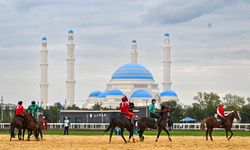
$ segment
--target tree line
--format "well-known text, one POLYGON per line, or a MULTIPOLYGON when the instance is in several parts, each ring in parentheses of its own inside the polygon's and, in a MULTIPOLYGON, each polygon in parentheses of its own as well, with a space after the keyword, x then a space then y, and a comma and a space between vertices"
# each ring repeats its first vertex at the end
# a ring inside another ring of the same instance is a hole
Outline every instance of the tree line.
MULTIPOLYGON (((176 101, 169 101, 161 103, 161 105, 165 105, 169 106, 173 108, 173 110, 171 113, 174 122, 179 122, 182 118, 186 117, 190 117, 194 119, 198 122, 202 121, 203 119, 207 117, 214 116, 215 113, 216 115, 216 109, 217 105, 221 103, 224 105, 225 111, 231 111, 235 110, 240 113, 239 114, 241 119, 240 122, 245 123, 250 123, 250 97, 244 97, 236 95, 233 95, 229 93, 224 95, 225 96, 221 97, 216 93, 212 92, 209 93, 205 92, 197 92, 193 99, 194 103, 193 102, 191 106, 184 106, 179 104, 178 105, 176 101)), ((64 107, 58 102, 51 106, 47 108, 42 110, 43 115, 47 118, 49 122, 60 122, 60 110, 66 109, 69 110, 78 110, 82 109, 75 105, 70 106, 66 108, 64 107)), ((13 110, 5 109, 4 114, 4 118, 3 122, 10 122, 11 118, 10 114, 14 114, 13 110)), ((102 108, 101 104, 96 104, 91 108, 95 110, 106 109, 111 109, 109 108, 102 108)), ((82 110, 87 110, 83 108, 82 110)))

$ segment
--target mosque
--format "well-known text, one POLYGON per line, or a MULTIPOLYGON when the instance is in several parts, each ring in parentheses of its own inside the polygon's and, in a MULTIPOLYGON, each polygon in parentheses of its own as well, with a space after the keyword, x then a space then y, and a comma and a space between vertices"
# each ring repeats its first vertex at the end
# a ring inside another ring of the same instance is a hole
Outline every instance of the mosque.
MULTIPOLYGON (((169 34, 168 33, 164 35, 164 40, 162 48, 163 50, 163 79, 162 83, 163 87, 163 91, 160 91, 158 87, 158 83, 156 83, 152 74, 147 68, 137 62, 138 53, 137 50, 137 44, 135 40, 132 41, 131 52, 131 62, 123 65, 118 68, 113 74, 110 81, 108 82, 104 91, 97 90, 90 93, 83 107, 90 109, 96 104, 100 104, 104 108, 117 108, 120 102, 123 95, 127 96, 130 102, 132 102, 138 107, 147 106, 153 98, 157 100, 158 107, 161 102, 173 100, 179 102, 177 95, 171 88, 172 83, 170 79, 170 67, 171 63, 170 56, 170 48, 171 50, 169 34)), ((74 71, 74 50, 75 46, 74 41, 74 34, 73 30, 69 30, 68 35, 66 47, 67 47, 67 55, 66 59, 67 63, 67 76, 66 83, 66 106, 70 106, 74 105, 74 90, 75 86, 74 71)), ((41 55, 41 61, 40 65, 41 71, 40 94, 40 99, 44 107, 48 106, 48 61, 47 38, 43 36, 42 40, 41 55)))
POLYGON ((120 102, 123 95, 127 96, 129 101, 134 103, 138 107, 146 106, 150 104, 151 99, 155 98, 157 101, 157 105, 165 101, 173 100, 179 102, 179 100, 176 93, 171 90, 170 71, 170 66, 171 62, 170 57, 170 40, 168 32, 164 37, 164 41, 162 49, 163 49, 163 81, 162 83, 163 87, 163 91, 160 91, 158 87, 158 83, 156 83, 152 74, 148 69, 141 64, 138 64, 137 59, 138 55, 137 48, 137 44, 135 40, 132 41, 131 52, 131 62, 123 65, 118 68, 113 74, 110 81, 106 84, 106 90, 104 91, 97 90, 90 93, 88 98, 86 102, 83 107, 90 109, 96 104, 100 104, 104 108, 117 108, 120 102))

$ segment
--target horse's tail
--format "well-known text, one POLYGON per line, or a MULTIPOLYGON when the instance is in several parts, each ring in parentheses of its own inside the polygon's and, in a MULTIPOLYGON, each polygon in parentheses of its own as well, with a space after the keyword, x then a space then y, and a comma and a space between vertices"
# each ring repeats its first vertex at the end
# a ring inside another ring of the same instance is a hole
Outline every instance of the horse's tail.
POLYGON ((114 123, 114 118, 111 118, 111 119, 110 123, 108 127, 105 131, 106 132, 108 132, 110 130, 114 123))
POLYGON ((10 129, 10 142, 11 140, 11 139, 15 137, 15 132, 14 134, 15 126, 15 122, 11 122, 10 129))
POLYGON ((203 132, 205 130, 205 126, 206 124, 207 118, 203 119, 203 121, 201 123, 200 127, 203 132))

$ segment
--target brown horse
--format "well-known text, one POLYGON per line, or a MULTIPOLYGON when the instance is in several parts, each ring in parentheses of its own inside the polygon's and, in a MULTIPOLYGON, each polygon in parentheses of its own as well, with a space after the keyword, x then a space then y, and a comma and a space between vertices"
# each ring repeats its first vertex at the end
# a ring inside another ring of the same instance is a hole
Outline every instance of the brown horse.
MULTIPOLYGON (((213 141, 212 136, 213 127, 214 128, 219 128, 221 123, 220 121, 216 121, 218 120, 214 117, 207 117, 209 118, 205 118, 202 122, 201 124, 201 128, 204 132, 205 128, 205 124, 207 128, 206 131, 206 140, 208 140, 208 132, 211 140, 212 141, 213 141)), ((229 141, 233 135, 233 133, 231 129, 232 128, 232 124, 235 117, 239 122, 240 119, 237 112, 235 111, 231 112, 233 113, 228 114, 225 118, 225 120, 223 128, 225 128, 226 136, 227 140, 229 141), (228 137, 228 130, 231 134, 229 138, 228 137)))
POLYGON ((20 116, 15 116, 11 121, 10 128, 10 132, 11 136, 10 137, 10 141, 13 139, 11 138, 15 138, 15 135, 14 131, 16 127, 18 130, 18 139, 20 140, 24 139, 24 136, 26 127, 24 125, 24 117, 20 116), (23 136, 22 133, 22 129, 23 131, 23 136))
POLYGON ((23 138, 24 140, 25 129, 29 130, 28 131, 28 140, 30 140, 30 136, 31 136, 33 130, 36 139, 39 140, 38 133, 37 122, 35 121, 34 120, 31 116, 26 110, 23 114, 23 117, 19 116, 16 116, 12 119, 10 127, 10 142, 15 136, 14 131, 16 127, 19 131, 18 135, 19 141, 21 138, 21 131, 23 128, 23 138), (25 125, 24 127, 23 120, 25 121, 25 125))
POLYGON ((157 142, 162 130, 164 130, 167 134, 170 141, 172 141, 172 140, 168 131, 166 127, 168 118, 168 113, 171 111, 170 108, 166 107, 162 107, 160 113, 161 118, 159 122, 158 123, 157 128, 155 124, 156 124, 155 120, 149 117, 142 117, 138 120, 139 136, 141 141, 144 141, 144 137, 143 134, 144 132, 147 128, 156 129, 158 128, 158 132, 157 137, 155 141, 156 142, 157 142))
POLYGON ((120 116, 118 116, 111 118, 111 119, 110 123, 108 127, 105 131, 106 132, 110 130, 110 134, 109 143, 111 143, 111 140, 113 132, 117 126, 118 127, 121 129, 121 136, 123 139, 125 143, 127 143, 126 139, 125 139, 123 134, 125 127, 129 133, 129 139, 128 141, 133 137, 133 142, 135 142, 135 138, 134 140, 133 134, 134 126, 132 125, 130 120, 125 116, 121 113, 120 116))

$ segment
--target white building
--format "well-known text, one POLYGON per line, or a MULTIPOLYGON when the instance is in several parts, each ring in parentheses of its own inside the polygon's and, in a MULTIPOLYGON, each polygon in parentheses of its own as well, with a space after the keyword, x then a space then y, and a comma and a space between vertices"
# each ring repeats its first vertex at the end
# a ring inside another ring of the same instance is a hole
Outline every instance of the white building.
POLYGON ((163 74, 163 92, 160 92, 158 85, 155 81, 152 74, 147 68, 142 65, 137 63, 138 59, 137 44, 135 40, 132 41, 131 56, 131 62, 121 66, 114 72, 112 76, 110 81, 106 84, 106 90, 102 92, 98 90, 90 93, 89 97, 83 107, 88 108, 92 108, 97 102, 103 106, 101 107, 113 108, 117 108, 120 102, 123 95, 125 95, 128 97, 129 101, 134 102, 135 106, 146 106, 151 103, 151 99, 155 98, 158 104, 164 101, 174 100, 178 102, 178 98, 175 92, 171 90, 171 86, 172 82, 170 80, 170 63, 171 65, 170 56, 170 43, 169 34, 165 34, 163 49, 163 69, 164 67, 163 74))

